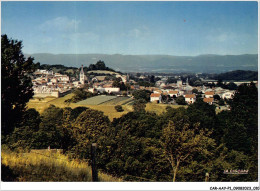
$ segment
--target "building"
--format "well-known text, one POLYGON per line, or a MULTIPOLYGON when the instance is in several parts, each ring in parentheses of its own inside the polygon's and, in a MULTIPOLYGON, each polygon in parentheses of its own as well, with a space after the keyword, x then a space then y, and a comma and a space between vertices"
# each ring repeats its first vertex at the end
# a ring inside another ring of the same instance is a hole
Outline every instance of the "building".
POLYGON ((80 73, 80 83, 84 85, 85 83, 85 76, 83 68, 83 65, 82 65, 80 73))
POLYGON ((213 104, 214 98, 204 98, 203 101, 211 105, 213 104))
POLYGON ((185 100, 188 104, 192 104, 196 101, 196 97, 195 94, 186 94, 185 96, 184 94, 185 100))
POLYGON ((177 87, 182 87, 182 80, 178 79, 180 80, 177 80, 177 87))
POLYGON ((214 92, 212 91, 208 91, 206 92, 205 93, 205 98, 213 98, 214 96, 214 92))
POLYGON ((172 97, 174 96, 177 97, 179 96, 179 92, 175 90, 172 90, 168 92, 171 98, 172 97))
POLYGON ((162 103, 161 102, 162 97, 161 94, 156 93, 152 93, 150 96, 150 102, 162 103))
POLYGON ((222 94, 221 95, 220 97, 223 99, 232 99, 234 95, 234 91, 228 91, 222 94))

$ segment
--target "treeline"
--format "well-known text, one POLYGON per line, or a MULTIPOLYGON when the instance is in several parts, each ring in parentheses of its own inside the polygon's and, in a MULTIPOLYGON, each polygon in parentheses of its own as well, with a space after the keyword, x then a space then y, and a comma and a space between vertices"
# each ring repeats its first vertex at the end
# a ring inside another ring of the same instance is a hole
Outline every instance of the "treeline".
POLYGON ((90 145, 94 142, 98 144, 97 155, 97 163, 99 169, 114 176, 120 177, 127 181, 204 181, 206 172, 210 174, 210 181, 257 181, 258 157, 257 153, 258 147, 257 102, 257 90, 254 84, 239 86, 238 90, 230 104, 231 110, 216 114, 214 106, 199 101, 185 108, 174 109, 168 106, 164 114, 158 115, 145 111, 145 103, 137 102, 134 110, 111 122, 102 112, 82 107, 74 108, 59 108, 52 105, 40 115, 36 110, 30 109, 25 112, 21 122, 12 133, 5 137, 4 143, 14 150, 20 147, 28 149, 45 149, 49 147, 54 148, 62 148, 72 158, 90 160, 90 145), (224 170, 232 169, 249 170, 247 175, 233 175, 223 174, 224 170))
MULTIPOLYGON (((65 71, 70 69, 75 70, 79 70, 79 68, 74 67, 70 67, 62 65, 58 64, 60 65, 52 65, 44 64, 42 65, 39 63, 36 64, 36 69, 40 69, 53 70, 51 69, 59 70, 61 72, 65 72, 65 71)), ((84 67, 84 70, 88 71, 97 70, 101 70, 114 71, 114 70, 110 68, 105 65, 104 61, 99 60, 96 64, 90 64, 89 67, 84 67)))
POLYGON ((243 80, 252 81, 258 80, 258 72, 254 71, 237 70, 235 71, 234 71, 218 74, 213 77, 213 79, 220 80, 232 80, 239 81, 243 80))

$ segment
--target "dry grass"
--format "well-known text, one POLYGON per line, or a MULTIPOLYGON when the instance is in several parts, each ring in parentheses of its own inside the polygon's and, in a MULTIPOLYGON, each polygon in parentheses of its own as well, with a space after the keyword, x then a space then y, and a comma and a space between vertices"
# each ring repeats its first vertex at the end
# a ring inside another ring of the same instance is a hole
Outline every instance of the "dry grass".
POLYGON ((157 114, 162 114, 165 110, 166 112, 166 107, 169 106, 173 108, 176 108, 183 107, 187 108, 187 106, 177 105, 171 105, 163 104, 151 103, 147 103, 146 106, 146 111, 151 112, 155 112, 157 114))
MULTIPOLYGON (((39 153, 16 153, 2 150, 2 164, 9 167, 17 176, 16 181, 37 182, 46 182, 50 181, 61 182, 68 182, 72 181, 81 182, 88 182, 92 181, 91 172, 91 168, 86 164, 88 163, 78 160, 71 160, 65 155, 57 153, 51 153, 48 151, 43 151, 39 153)), ((99 182, 118 182, 122 179, 115 178, 106 174, 99 172, 99 182)))

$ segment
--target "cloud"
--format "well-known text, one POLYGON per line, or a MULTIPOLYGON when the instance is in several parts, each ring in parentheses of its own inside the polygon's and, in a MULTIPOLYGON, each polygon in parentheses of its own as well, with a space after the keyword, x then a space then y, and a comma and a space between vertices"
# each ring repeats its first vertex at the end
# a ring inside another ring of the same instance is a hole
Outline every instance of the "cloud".
POLYGON ((81 22, 80 20, 70 19, 66 17, 59 17, 49 20, 46 21, 39 26, 40 30, 45 31, 43 32, 49 31, 53 31, 53 30, 66 32, 69 31, 77 31, 80 22, 81 22))

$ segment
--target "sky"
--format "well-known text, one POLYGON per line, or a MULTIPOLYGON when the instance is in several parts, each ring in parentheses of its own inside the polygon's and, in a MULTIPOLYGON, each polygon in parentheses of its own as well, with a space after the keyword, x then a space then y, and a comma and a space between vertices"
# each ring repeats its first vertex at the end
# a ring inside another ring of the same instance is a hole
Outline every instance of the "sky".
POLYGON ((1 34, 6 34, 10 38, 23 41, 23 53, 31 54, 36 53, 69 54, 88 54, 92 53, 132 55, 157 54, 183 56, 194 56, 204 54, 236 55, 241 54, 258 54, 258 6, 257 1, 220 2, 209 2, 197 1, 190 2, 172 1, 156 2, 152 1, 90 2, 79 1, 79 2, 58 1, 54 2, 34 1, 15 2, 1 1, 1 34))

